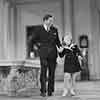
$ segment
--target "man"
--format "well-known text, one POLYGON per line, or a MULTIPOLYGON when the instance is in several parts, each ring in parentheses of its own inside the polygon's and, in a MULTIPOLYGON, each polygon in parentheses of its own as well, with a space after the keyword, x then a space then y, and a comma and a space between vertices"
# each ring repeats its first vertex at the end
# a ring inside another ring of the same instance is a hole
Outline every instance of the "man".
POLYGON ((46 96, 46 91, 48 94, 48 96, 51 96, 54 91, 54 82, 55 72, 56 64, 57 52, 57 48, 58 46, 59 50, 63 49, 61 47, 60 40, 59 40, 57 28, 56 29, 53 25, 54 17, 51 15, 48 14, 44 16, 43 19, 43 25, 36 26, 34 31, 35 35, 33 35, 33 38, 35 42, 39 42, 40 44, 40 57, 41 69, 40 80, 41 86, 41 90, 40 88, 41 93, 40 95, 44 97, 46 96), (48 88, 46 89, 47 73, 47 68, 48 70, 48 88))

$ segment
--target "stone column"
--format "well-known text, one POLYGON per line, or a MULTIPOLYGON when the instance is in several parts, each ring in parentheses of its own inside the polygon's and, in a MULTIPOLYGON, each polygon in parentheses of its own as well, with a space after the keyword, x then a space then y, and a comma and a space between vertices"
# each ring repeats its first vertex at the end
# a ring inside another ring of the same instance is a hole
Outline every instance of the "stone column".
POLYGON ((9 57, 8 52, 9 54, 9 39, 8 41, 9 33, 9 2, 6 2, 5 0, 4 4, 4 8, 3 12, 4 10, 3 14, 3 18, 4 18, 3 22, 4 26, 3 27, 4 41, 4 51, 5 59, 8 59, 9 57))
MULTIPOLYGON (((62 2, 63 8, 63 19, 64 17, 63 21, 64 31, 64 35, 67 35, 65 34, 70 33, 72 36, 72 3, 71 5, 72 0, 63 0, 63 4, 62 2)), ((58 64, 57 66, 58 66, 56 70, 56 74, 55 77, 56 75, 56 80, 63 80, 63 73, 64 75, 63 70, 63 64, 64 60, 63 57, 61 62, 60 60, 62 59, 58 58, 57 60, 58 64)))
POLYGON ((4 40, 3 28, 3 24, 4 16, 3 14, 4 10, 3 12, 4 8, 3 10, 4 6, 4 2, 3 1, 5 0, 0 0, 0 59, 4 59, 5 58, 4 55, 4 42, 3 38, 4 40))
POLYGON ((16 27, 17 29, 16 24, 16 7, 14 3, 10 3, 9 10, 9 33, 8 37, 9 43, 9 56, 8 54, 9 58, 10 59, 16 59, 16 27))
POLYGON ((10 2, 9 2, 6 0, 0 0, 0 59, 4 60, 3 59, 5 60, 10 58, 10 54, 13 53, 9 50, 11 50, 10 47, 10 37, 9 39, 10 35, 10 15, 9 17, 10 13, 10 2))
MULTIPOLYGON (((14 40, 15 34, 15 26, 14 19, 15 21, 14 7, 11 3, 10 1, 6 0, 0 0, 0 60, 14 60, 15 55, 14 57, 15 50, 14 46, 15 42, 15 38, 14 40)), ((8 80, 10 81, 9 76, 12 76, 13 76, 11 72, 13 72, 17 69, 13 67, 12 67, 9 75, 7 76, 9 77, 4 78, 1 74, 1 78, 2 77, 0 85, 1 87, 2 85, 3 91, 7 92, 8 87, 6 86, 10 84, 11 83, 7 83, 7 79, 8 80), (5 84, 1 84, 3 81, 4 83, 5 84)))
POLYGON ((72 0, 64 0, 63 4, 64 6, 64 34, 68 33, 72 34, 72 0))
MULTIPOLYGON (((95 59, 96 55, 94 54, 97 52, 96 49, 95 50, 92 48, 95 48, 94 45, 95 47, 95 43, 92 42, 97 39, 95 38, 94 38, 96 35, 95 33, 94 36, 91 34, 94 33, 94 32, 91 31, 93 30, 94 31, 94 26, 98 27, 94 24, 95 23, 94 19, 96 19, 96 16, 94 16, 93 23, 91 22, 91 18, 94 11, 90 8, 92 8, 91 6, 91 2, 94 0, 74 0, 74 4, 73 8, 74 6, 73 12, 74 10, 74 32, 75 40, 78 44, 79 41, 78 40, 80 35, 87 35, 89 40, 88 56, 88 64, 90 79, 95 79, 96 75, 96 71, 95 70, 96 66, 93 65, 97 62, 95 62, 96 57, 95 59), (92 27, 90 26, 95 25, 92 27), (92 36, 93 38, 93 39, 92 41, 92 36)), ((96 2, 92 3, 95 4, 95 3, 96 2)))

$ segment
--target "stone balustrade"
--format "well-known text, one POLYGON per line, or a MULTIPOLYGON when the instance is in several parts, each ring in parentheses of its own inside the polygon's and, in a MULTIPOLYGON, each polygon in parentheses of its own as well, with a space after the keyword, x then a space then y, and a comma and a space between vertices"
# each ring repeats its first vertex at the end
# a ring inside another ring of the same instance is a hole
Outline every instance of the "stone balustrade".
POLYGON ((38 59, 34 60, 17 60, 13 61, 15 60, 10 61, 12 60, 7 61, 9 60, 0 61, 0 63, 1 71, 0 69, 1 74, 0 75, 1 77, 0 90, 1 88, 0 92, 6 94, 10 96, 16 96, 17 92, 21 89, 26 88, 39 87, 39 74, 40 64, 40 60, 38 59), (6 72, 4 73, 3 69, 6 69, 6 68, 8 69, 4 71, 6 72), (4 75, 6 73, 6 74, 5 78, 4 75))

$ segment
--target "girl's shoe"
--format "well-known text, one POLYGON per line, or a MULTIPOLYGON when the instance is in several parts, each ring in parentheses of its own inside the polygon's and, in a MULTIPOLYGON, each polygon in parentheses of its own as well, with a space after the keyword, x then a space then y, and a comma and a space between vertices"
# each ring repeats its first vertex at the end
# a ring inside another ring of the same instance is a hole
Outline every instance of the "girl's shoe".
POLYGON ((74 89, 72 89, 70 90, 71 96, 75 96, 76 94, 74 89))
POLYGON ((68 94, 68 90, 64 90, 63 94, 61 95, 63 96, 67 96, 68 94))

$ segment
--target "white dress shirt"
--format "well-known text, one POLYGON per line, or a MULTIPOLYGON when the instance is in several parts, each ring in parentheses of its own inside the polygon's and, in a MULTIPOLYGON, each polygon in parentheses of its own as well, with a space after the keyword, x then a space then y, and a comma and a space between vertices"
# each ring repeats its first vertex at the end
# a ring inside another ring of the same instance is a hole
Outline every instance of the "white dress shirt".
POLYGON ((45 24, 43 25, 46 31, 47 31, 47 32, 51 29, 45 24))

